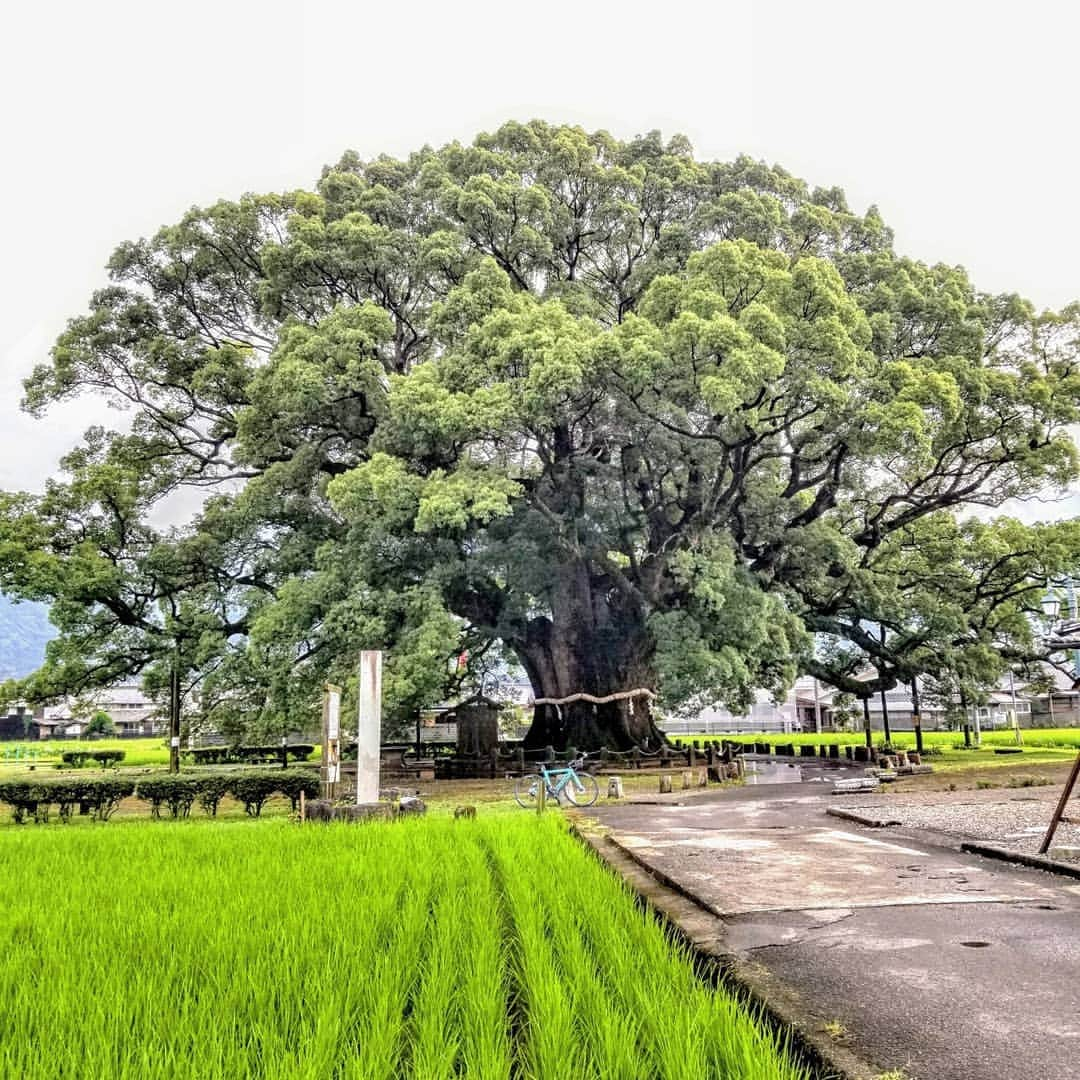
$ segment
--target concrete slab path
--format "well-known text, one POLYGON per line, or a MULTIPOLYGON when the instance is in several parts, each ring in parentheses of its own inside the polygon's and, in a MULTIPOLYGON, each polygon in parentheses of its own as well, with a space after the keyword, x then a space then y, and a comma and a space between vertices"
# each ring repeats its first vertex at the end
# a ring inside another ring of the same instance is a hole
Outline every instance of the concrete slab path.
POLYGON ((895 829, 862 829, 825 814, 830 796, 802 785, 727 791, 683 805, 598 807, 595 814, 619 848, 655 876, 691 898, 722 921, 725 951, 738 961, 763 967, 789 1000, 795 1000, 809 1028, 834 1030, 856 1055, 882 1072, 897 1069, 917 1080, 1080 1080, 1080 884, 1045 873, 1013 867, 924 841, 917 833, 895 829))

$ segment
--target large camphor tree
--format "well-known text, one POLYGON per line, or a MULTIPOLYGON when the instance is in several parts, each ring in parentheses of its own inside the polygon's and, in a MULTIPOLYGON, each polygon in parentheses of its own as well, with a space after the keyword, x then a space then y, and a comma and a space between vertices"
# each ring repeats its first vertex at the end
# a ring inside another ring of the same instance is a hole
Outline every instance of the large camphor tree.
MULTIPOLYGON (((310 191, 221 202, 114 253, 111 286, 97 293, 27 384, 27 407, 37 412, 73 394, 98 393, 127 410, 123 431, 92 430, 44 496, 7 495, 0 509, 0 590, 52 602, 60 634, 43 669, 18 691, 39 696, 177 662, 204 683, 203 708, 215 721, 266 728, 309 710, 324 678, 347 681, 360 647, 389 649, 389 699, 403 712, 445 692, 451 657, 504 651, 521 663, 538 699, 654 693, 668 710, 717 701, 743 707, 759 687, 780 692, 801 669, 860 695, 947 665, 990 672, 1038 653, 1029 618, 1048 574, 1074 567, 1080 540, 1072 523, 1035 527, 971 512, 1062 487, 1078 475, 1068 427, 1080 418, 1076 309, 1038 314, 1018 296, 979 293, 960 269, 901 258, 876 210, 853 214, 838 189, 813 190, 781 170, 752 161, 697 162, 683 139, 629 141, 535 122, 398 160, 347 155, 310 191), (160 526, 188 488, 205 495, 186 524, 160 526)), ((656 736, 654 702, 641 694, 536 707, 532 743, 623 746, 656 736)))

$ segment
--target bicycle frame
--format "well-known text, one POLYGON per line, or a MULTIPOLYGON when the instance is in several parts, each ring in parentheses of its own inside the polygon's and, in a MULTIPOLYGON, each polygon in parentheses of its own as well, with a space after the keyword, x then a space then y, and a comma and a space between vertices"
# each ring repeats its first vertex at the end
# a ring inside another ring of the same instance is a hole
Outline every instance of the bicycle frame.
POLYGON ((539 776, 546 785, 548 798, 558 799, 568 785, 572 782, 578 791, 585 791, 584 785, 580 781, 572 764, 556 769, 549 769, 541 764, 539 776))

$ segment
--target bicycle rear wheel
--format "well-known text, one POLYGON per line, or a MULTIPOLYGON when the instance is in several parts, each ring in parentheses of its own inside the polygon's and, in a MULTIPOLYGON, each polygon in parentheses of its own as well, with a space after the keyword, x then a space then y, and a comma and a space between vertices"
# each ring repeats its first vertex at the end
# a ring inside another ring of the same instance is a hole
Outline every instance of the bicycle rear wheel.
POLYGON ((580 807, 587 807, 593 805, 597 800, 599 793, 598 781, 591 775, 586 773, 576 773, 577 783, 581 786, 580 791, 573 779, 566 785, 565 792, 570 802, 574 805, 580 807))
POLYGON ((540 777, 536 775, 518 777, 514 785, 514 798, 520 806, 527 809, 536 807, 538 799, 539 788, 542 781, 540 777))

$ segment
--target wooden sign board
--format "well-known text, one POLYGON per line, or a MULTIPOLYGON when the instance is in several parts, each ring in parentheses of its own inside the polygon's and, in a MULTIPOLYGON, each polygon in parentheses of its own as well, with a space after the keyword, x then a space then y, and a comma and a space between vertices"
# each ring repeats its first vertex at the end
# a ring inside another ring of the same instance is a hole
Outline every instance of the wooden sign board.
POLYGON ((323 794, 325 798, 333 798, 340 779, 340 720, 341 688, 328 683, 324 689, 323 704, 322 774, 323 794))

